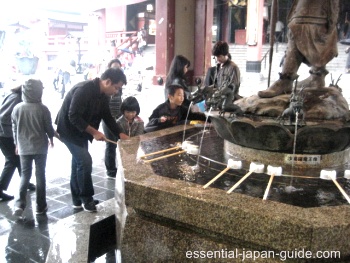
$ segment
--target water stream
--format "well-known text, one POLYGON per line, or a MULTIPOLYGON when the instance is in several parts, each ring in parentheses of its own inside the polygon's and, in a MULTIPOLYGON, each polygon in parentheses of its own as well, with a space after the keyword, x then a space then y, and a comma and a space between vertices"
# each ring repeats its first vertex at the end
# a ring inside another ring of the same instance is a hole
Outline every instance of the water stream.
POLYGON ((292 174, 293 176, 294 166, 294 160, 296 149, 297 136, 298 122, 298 117, 299 113, 297 112, 296 111, 295 123, 294 138, 293 147, 293 151, 292 158, 293 156, 292 163, 292 174))
MULTIPOLYGON (((296 148, 297 137, 298 123, 298 119, 299 113, 300 112, 296 111, 295 122, 294 136, 293 149, 292 158, 291 171, 291 175, 293 176, 294 174, 294 168, 295 162, 294 164, 296 148)), ((293 181, 293 177, 292 178, 291 176, 290 185, 286 187, 286 190, 289 191, 293 191, 294 189, 294 187, 292 185, 293 181)))
POLYGON ((193 102, 191 101, 189 106, 188 109, 185 121, 183 132, 182 144, 182 146, 185 140, 185 138, 187 123, 188 117, 191 110, 191 108, 193 104, 193 102))
POLYGON ((200 169, 199 160, 202 148, 203 140, 206 129, 207 123, 208 123, 208 119, 210 115, 212 108, 211 106, 208 112, 204 126, 202 132, 201 138, 199 144, 199 149, 197 157, 196 165, 193 168, 194 171, 196 172, 200 172, 200 169))

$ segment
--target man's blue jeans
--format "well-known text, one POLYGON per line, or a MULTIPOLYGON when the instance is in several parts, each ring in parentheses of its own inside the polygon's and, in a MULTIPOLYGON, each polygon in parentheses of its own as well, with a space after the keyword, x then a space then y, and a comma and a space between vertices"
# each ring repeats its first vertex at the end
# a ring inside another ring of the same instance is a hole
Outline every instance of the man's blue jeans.
POLYGON ((93 185, 91 173, 92 173, 92 159, 90 154, 88 150, 88 141, 82 146, 77 145, 70 142, 62 138, 62 141, 67 147, 72 155, 71 170, 71 176, 70 185, 73 203, 73 205, 81 205, 81 203, 87 204, 93 201, 94 190, 93 185))
POLYGON ((36 205, 37 211, 42 211, 47 207, 46 196, 46 181, 45 172, 46 166, 47 154, 36 154, 34 155, 20 155, 21 171, 21 179, 20 184, 19 199, 16 200, 15 206, 20 208, 25 209, 26 205, 26 198, 28 186, 32 175, 32 165, 34 160, 35 162, 36 188, 36 205))

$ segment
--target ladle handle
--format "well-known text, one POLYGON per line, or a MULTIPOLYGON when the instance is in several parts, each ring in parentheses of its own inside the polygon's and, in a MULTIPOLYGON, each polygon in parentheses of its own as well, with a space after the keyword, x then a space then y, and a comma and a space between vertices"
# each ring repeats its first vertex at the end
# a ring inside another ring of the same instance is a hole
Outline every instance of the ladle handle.
POLYGON ((248 177, 254 172, 252 171, 250 171, 245 175, 234 185, 227 191, 228 194, 232 192, 234 190, 248 177))
POLYGON ((147 163, 162 159, 172 156, 178 155, 186 152, 186 150, 181 150, 183 151, 180 151, 166 155, 151 159, 147 160, 144 160, 144 163, 147 163))
POLYGON ((204 184, 203 188, 206 188, 218 179, 231 168, 227 167, 216 176, 205 185, 204 184))
POLYGON ((117 142, 106 138, 105 141, 112 143, 117 145, 117 142))
POLYGON ((169 148, 167 149, 161 150, 154 152, 146 154, 140 157, 141 158, 143 158, 157 154, 167 152, 173 150, 175 150, 181 148, 180 146, 176 146, 176 147, 169 148))
POLYGON ((275 175, 273 174, 271 174, 268 184, 263 197, 263 200, 266 200, 268 196, 269 190, 270 188, 275 175))
POLYGON ((337 179, 332 178, 332 180, 339 190, 341 192, 348 202, 350 205, 350 199, 348 195, 347 194, 339 184, 336 180, 337 179))

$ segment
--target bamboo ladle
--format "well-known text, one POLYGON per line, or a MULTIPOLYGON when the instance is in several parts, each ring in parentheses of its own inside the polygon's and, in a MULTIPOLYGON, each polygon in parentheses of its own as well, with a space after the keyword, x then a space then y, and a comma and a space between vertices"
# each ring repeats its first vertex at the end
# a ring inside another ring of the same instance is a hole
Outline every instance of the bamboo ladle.
POLYGON ((193 144, 192 142, 184 141, 182 144, 174 147, 158 151, 146 154, 140 157, 142 159, 146 158, 147 157, 161 153, 167 152, 169 151, 182 149, 183 150, 179 151, 161 156, 160 157, 156 157, 152 159, 148 159, 143 161, 145 163, 147 163, 162 159, 177 155, 181 154, 186 152, 193 155, 198 155, 198 146, 193 144))
POLYGON ((213 183, 218 179, 230 169, 241 169, 242 165, 242 161, 238 160, 229 159, 227 165, 227 167, 223 170, 211 180, 206 184, 202 187, 205 188, 206 188, 213 183))
POLYGON ((277 167, 269 165, 268 164, 267 170, 267 174, 271 175, 266 189, 264 194, 263 199, 264 201, 267 200, 267 199, 272 182, 275 176, 281 176, 282 174, 282 167, 277 167))
POLYGON ((231 193, 233 191, 246 179, 254 172, 257 173, 263 173, 264 171, 264 164, 263 164, 252 162, 250 165, 249 172, 244 175, 240 180, 227 191, 227 194, 231 193))

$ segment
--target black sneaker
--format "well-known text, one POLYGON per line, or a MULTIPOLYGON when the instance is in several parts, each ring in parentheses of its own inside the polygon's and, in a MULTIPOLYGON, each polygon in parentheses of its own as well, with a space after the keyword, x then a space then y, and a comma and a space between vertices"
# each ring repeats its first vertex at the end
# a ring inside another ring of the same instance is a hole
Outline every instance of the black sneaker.
POLYGON ((88 212, 97 212, 97 209, 94 201, 89 202, 91 203, 83 204, 83 209, 88 212))
POLYGON ((0 193, 0 198, 1 200, 0 201, 7 201, 15 199, 13 198, 15 197, 4 193, 0 193))
MULTIPOLYGON (((81 203, 80 204, 78 203, 73 204, 75 203, 73 203, 72 207, 75 209, 83 209, 83 207, 81 203)), ((98 200, 93 200, 94 204, 96 205, 100 203, 100 201, 98 200)))
POLYGON ((40 215, 44 214, 48 211, 48 207, 47 206, 42 210, 37 209, 36 211, 36 215, 40 215))
POLYGON ((26 188, 30 191, 35 191, 36 190, 36 186, 32 183, 29 183, 28 188, 26 188))

